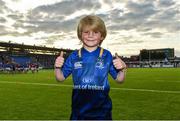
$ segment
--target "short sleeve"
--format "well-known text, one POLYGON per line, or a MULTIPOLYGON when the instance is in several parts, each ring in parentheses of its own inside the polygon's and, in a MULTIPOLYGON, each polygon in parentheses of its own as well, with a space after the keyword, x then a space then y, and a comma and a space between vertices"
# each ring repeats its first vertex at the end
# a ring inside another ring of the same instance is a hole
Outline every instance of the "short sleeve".
POLYGON ((71 54, 65 61, 64 65, 63 63, 62 71, 65 78, 67 78, 72 72, 73 65, 72 62, 72 58, 73 54, 71 54))

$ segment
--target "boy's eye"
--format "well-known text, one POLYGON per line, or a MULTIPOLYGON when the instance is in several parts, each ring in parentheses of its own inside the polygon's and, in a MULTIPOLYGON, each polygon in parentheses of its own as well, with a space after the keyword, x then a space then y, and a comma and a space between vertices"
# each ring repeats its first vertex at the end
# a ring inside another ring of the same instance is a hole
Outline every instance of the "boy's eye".
MULTIPOLYGON (((88 34, 92 32, 89 31, 83 31, 84 34, 88 34)), ((94 31, 91 33, 97 34, 100 32, 98 31, 94 31)))

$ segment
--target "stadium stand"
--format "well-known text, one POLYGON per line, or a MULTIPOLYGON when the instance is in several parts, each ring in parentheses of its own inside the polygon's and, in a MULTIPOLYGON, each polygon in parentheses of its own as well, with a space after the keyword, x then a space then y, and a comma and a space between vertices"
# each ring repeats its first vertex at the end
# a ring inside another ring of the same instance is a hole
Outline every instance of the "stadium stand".
POLYGON ((174 48, 163 48, 161 49, 151 49, 149 50, 145 49, 141 50, 139 55, 133 56, 132 56, 127 60, 129 61, 124 61, 127 63, 128 67, 133 67, 131 68, 135 67, 148 68, 159 68, 166 67, 164 68, 180 67, 180 58, 176 57, 174 52, 174 48))
POLYGON ((51 48, 43 46, 28 45, 12 43, 10 42, 8 43, 4 42, 0 42, 0 70, 6 72, 10 73, 15 71, 16 72, 26 72, 30 69, 33 73, 39 71, 35 68, 41 69, 42 68, 46 69, 50 69, 54 68, 54 62, 60 51, 64 51, 66 53, 65 58, 74 50, 65 49, 51 48))
POLYGON ((21 72, 25 72, 30 71, 28 70, 32 68, 29 68, 29 64, 32 63, 32 59, 30 57, 24 56, 13 56, 9 57, 11 58, 11 64, 14 66, 12 70, 15 71, 21 72))
POLYGON ((30 57, 22 56, 11 56, 12 61, 13 61, 19 64, 23 65, 28 63, 29 62, 30 63, 32 61, 30 57))
MULTIPOLYGON (((0 71, 3 72, 10 73, 19 72, 23 72, 32 71, 32 73, 36 72, 40 69, 44 68, 45 69, 53 69, 54 67, 54 62, 57 56, 59 55, 60 51, 64 51, 66 53, 65 55, 65 59, 67 58, 70 53, 75 50, 52 48, 43 46, 29 45, 20 44, 8 42, 0 42, 0 71)), ((175 48, 165 48, 161 49, 153 49, 149 50, 145 49, 141 50, 140 51, 139 55, 134 55, 128 58, 129 57, 121 57, 125 62, 129 68, 148 68, 173 67, 180 67, 180 58, 175 56, 174 49, 175 48)))

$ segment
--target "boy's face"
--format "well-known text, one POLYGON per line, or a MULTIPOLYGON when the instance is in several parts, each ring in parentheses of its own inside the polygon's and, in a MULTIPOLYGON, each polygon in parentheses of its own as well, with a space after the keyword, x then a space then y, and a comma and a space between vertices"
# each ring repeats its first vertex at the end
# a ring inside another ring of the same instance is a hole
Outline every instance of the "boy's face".
POLYGON ((82 41, 85 46, 90 47, 94 47, 98 46, 103 39, 103 37, 102 37, 100 32, 98 31, 94 31, 90 29, 87 27, 83 29, 82 34, 82 41))

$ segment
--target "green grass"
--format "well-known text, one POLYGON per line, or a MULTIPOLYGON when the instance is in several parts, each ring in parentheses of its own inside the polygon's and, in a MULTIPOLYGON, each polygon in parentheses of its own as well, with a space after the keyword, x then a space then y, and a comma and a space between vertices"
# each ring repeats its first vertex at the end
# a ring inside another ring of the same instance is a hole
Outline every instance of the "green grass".
MULTIPOLYGON (((180 68, 153 68, 151 69, 146 68, 142 69, 128 69, 127 77, 124 84, 119 84, 114 81, 109 76, 111 88, 110 94, 113 104, 113 119, 130 120, 176 120, 180 119, 180 68), (149 91, 147 90, 158 90, 156 91, 149 91), (137 89, 135 90, 129 90, 131 89, 137 89), (138 90, 143 89, 145 90, 138 90)), ((0 120, 53 120, 69 119, 71 111, 71 99, 72 87, 62 86, 65 85, 72 85, 72 81, 70 76, 64 83, 58 83, 55 79, 53 70, 42 70, 38 73, 32 74, 33 73, 23 74, 0 74, 0 120), (60 86, 52 85, 39 85, 42 84, 57 84, 60 86), (32 83, 39 83, 36 85, 30 83, 32 83)))

